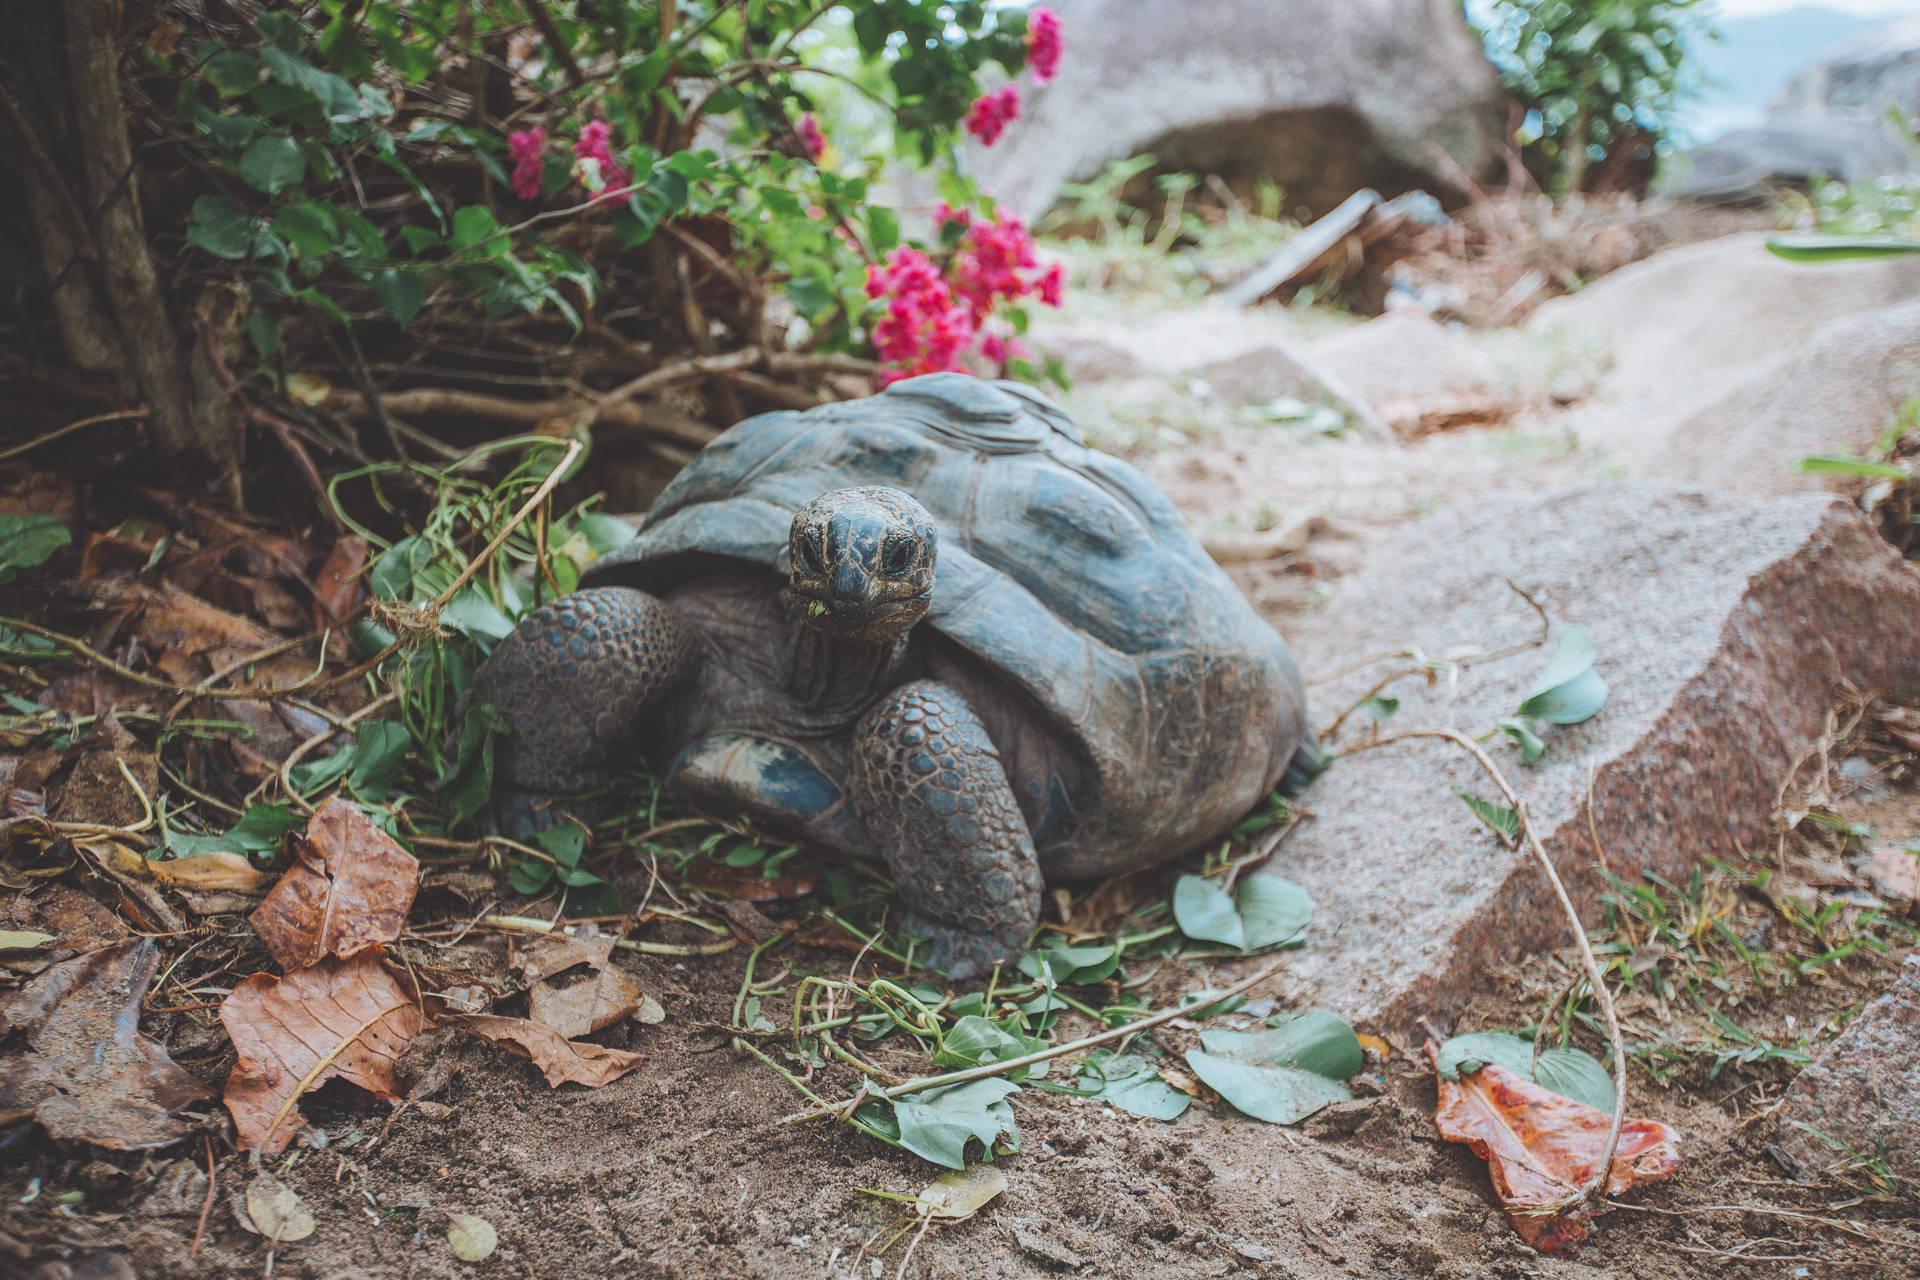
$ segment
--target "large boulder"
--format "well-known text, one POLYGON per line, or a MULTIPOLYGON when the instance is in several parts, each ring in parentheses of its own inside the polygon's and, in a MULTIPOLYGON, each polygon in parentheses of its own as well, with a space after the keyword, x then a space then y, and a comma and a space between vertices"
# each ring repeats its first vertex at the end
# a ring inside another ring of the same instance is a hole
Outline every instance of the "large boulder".
POLYGON ((1833 1168, 1846 1175, 1864 1158, 1884 1160, 1896 1177, 1920 1182, 1920 950, 1906 957, 1893 989, 1868 1005, 1792 1084, 1777 1115, 1780 1147, 1810 1174, 1833 1168))
POLYGON ((1888 116, 1894 108, 1910 119, 1920 116, 1920 16, 1880 25, 1836 47, 1819 63, 1793 79, 1771 105, 1764 126, 1731 132, 1687 152, 1660 184, 1664 192, 1711 200, 1758 198, 1782 183, 1804 184, 1817 174, 1850 182, 1913 171, 1913 142, 1888 116))
POLYGON ((1091 180, 1111 161, 1151 152, 1160 170, 1217 175, 1249 197, 1261 176, 1284 187, 1289 211, 1303 206, 1318 216, 1364 186, 1390 196, 1419 187, 1452 191, 1457 181, 1433 155, 1436 147, 1472 175, 1487 172, 1499 158, 1506 111, 1494 71, 1453 0, 1215 0, 1201 7, 1187 0, 1055 0, 1068 49, 1056 80, 1036 91, 1023 82, 1023 116, 994 148, 971 147, 972 163, 986 185, 1030 218, 1053 207, 1064 183, 1091 180))
MULTIPOLYGON (((1717 490, 1625 483, 1472 500, 1403 527, 1317 617, 1290 632, 1323 727, 1397 669, 1413 673, 1381 690, 1403 703, 1381 732, 1450 726, 1478 735, 1516 709, 1567 625, 1589 629, 1611 694, 1600 713, 1582 725, 1546 729, 1547 753, 1530 767, 1496 734, 1487 747, 1522 799, 1587 923, 1598 923, 1599 859, 1629 881, 1647 869, 1681 881, 1702 854, 1729 855, 1764 842, 1777 790, 1795 760, 1819 739, 1837 676, 1868 690, 1920 683, 1920 648, 1886 640, 1920 630, 1920 579, 1840 497, 1805 493, 1758 504, 1717 490), (1487 660, 1429 684, 1406 657, 1368 660, 1416 649, 1434 659, 1477 652, 1487 660), (1540 636, 1541 620, 1515 587, 1531 596, 1552 622, 1548 644, 1493 658, 1540 636)), ((1266 868, 1305 887, 1316 903, 1314 930, 1292 964, 1309 1000, 1396 1035, 1412 1033, 1415 1018, 1457 1010, 1481 967, 1572 941, 1547 880, 1525 850, 1504 848, 1449 788, 1498 797, 1479 765, 1452 742, 1416 739, 1343 756, 1302 797, 1310 812, 1266 868)), ((1331 745, 1354 745, 1365 736, 1355 716, 1331 745)))
POLYGON ((1567 416, 1583 443, 1605 449, 1609 462, 1644 475, 1693 478, 1758 496, 1786 492, 1812 483, 1787 469, 1795 453, 1866 447, 1888 424, 1911 384, 1903 369, 1916 360, 1911 319, 1903 305, 1920 295, 1920 257, 1813 265, 1790 263, 1767 252, 1764 234, 1742 234, 1668 250, 1614 273, 1581 292, 1543 304, 1527 322, 1533 334, 1593 350, 1610 363, 1596 398, 1567 416))

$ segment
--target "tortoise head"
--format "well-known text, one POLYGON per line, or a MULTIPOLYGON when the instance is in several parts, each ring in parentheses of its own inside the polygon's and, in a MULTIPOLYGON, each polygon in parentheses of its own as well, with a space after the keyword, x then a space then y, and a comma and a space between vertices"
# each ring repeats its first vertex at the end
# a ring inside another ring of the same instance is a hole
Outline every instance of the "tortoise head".
POLYGON ((932 595, 938 530, 924 506, 903 491, 882 486, 832 490, 804 506, 793 519, 790 537, 790 592, 807 625, 831 638, 869 644, 889 643, 905 635, 925 614, 932 595))

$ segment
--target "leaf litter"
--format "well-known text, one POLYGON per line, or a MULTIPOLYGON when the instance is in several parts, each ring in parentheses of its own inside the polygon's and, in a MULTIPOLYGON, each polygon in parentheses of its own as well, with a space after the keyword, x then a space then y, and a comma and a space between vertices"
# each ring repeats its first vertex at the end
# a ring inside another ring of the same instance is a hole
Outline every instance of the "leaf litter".
POLYGON ((249 919, 280 965, 288 970, 314 965, 329 956, 348 958, 399 937, 413 902, 419 875, 419 862, 386 833, 376 828, 357 804, 337 795, 328 798, 314 813, 303 834, 293 840, 293 863, 249 919))

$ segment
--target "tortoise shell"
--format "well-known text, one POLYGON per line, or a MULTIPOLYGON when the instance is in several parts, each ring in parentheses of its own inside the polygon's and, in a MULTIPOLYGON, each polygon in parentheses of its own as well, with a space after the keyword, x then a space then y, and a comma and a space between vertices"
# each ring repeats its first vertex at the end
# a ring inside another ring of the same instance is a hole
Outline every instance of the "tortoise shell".
POLYGON ((831 489, 878 485, 908 491, 933 515, 940 537, 932 604, 921 623, 987 666, 1007 696, 1026 700, 1066 747, 1073 766, 1049 768, 1049 777, 1012 778, 1049 880, 1084 879, 1164 861, 1215 837, 1275 785, 1307 733, 1304 685, 1286 645, 1203 550, 1172 503, 1132 466, 1088 447, 1059 406, 1027 386, 944 373, 903 380, 870 399, 760 416, 738 423, 704 448, 661 494, 632 543, 588 566, 582 586, 625 585, 661 594, 722 562, 746 562, 786 576, 791 522, 799 507, 831 489))

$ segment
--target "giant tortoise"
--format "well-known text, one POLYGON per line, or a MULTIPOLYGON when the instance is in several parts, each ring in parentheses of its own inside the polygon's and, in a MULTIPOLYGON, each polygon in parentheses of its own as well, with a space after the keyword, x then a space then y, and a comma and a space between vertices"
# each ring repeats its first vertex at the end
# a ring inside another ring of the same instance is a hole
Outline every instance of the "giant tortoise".
POLYGON ((1042 882, 1080 882, 1174 859, 1217 837, 1314 751, 1302 681, 1286 646, 1205 554, 1171 503, 1131 466, 1088 447, 1058 406, 1024 385, 937 373, 897 382, 872 399, 747 419, 711 442, 662 493, 633 542, 589 566, 579 590, 536 610, 491 654, 469 696, 495 705, 513 729, 503 741, 490 820, 520 833, 556 821, 552 796, 602 782, 619 751, 640 748, 680 802, 717 815, 744 815, 817 848, 886 861, 908 910, 906 932, 931 939, 930 965, 959 979, 1023 953, 1038 919, 1042 882))

